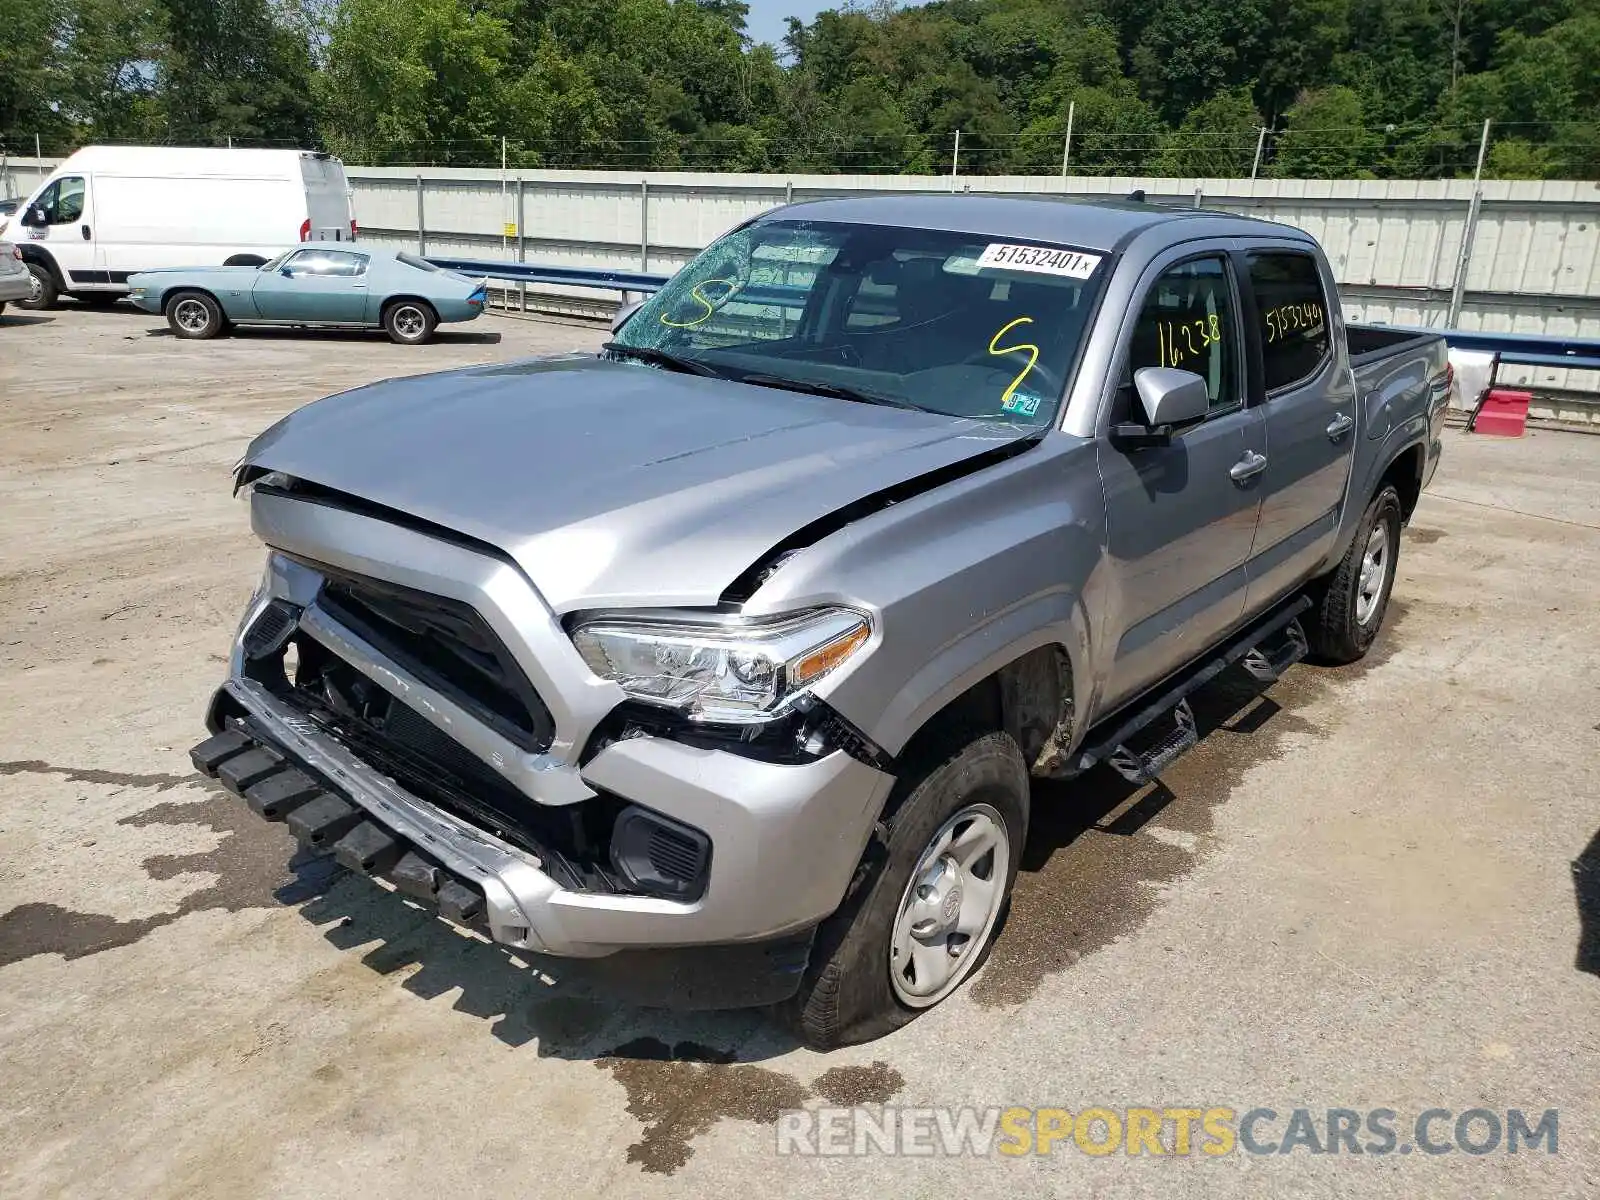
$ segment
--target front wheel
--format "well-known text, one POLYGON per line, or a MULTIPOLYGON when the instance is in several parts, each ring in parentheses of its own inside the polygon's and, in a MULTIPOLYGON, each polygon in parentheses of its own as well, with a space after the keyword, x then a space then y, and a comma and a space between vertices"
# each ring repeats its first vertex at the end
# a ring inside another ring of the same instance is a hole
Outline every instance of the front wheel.
POLYGON ((905 798, 887 819, 887 834, 872 847, 851 896, 819 929, 811 963, 797 995, 780 1008, 779 1015, 792 1032, 815 1050, 827 1050, 885 1035, 950 996, 984 961, 1009 898, 1024 842, 1029 776, 1019 748, 1007 734, 991 733, 976 738, 917 777, 904 778, 898 790, 905 798))
POLYGON ((383 325, 386 333, 393 342, 404 345, 414 345, 424 343, 430 339, 437 323, 437 316, 429 305, 422 301, 402 300, 390 305, 384 312, 383 325))
POLYGON ((30 292, 29 296, 16 302, 19 308, 34 310, 48 310, 54 308, 58 300, 59 292, 49 268, 37 262, 30 261, 24 264, 30 276, 30 292))
POLYGON ((1363 658, 1376 638, 1387 607, 1395 576, 1402 521, 1400 497, 1394 486, 1385 485, 1369 504, 1343 560, 1335 570, 1320 580, 1312 595, 1316 605, 1307 622, 1307 636, 1311 655, 1328 664, 1346 664, 1363 658))
POLYGON ((166 302, 165 313, 171 330, 177 337, 198 340, 214 338, 224 329, 225 319, 216 300, 202 291, 179 291, 166 302))

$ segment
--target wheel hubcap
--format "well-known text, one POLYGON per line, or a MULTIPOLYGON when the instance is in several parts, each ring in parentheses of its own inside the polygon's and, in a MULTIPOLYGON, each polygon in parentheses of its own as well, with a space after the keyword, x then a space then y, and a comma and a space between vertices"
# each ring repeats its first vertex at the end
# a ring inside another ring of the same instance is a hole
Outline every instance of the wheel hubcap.
POLYGON ((29 290, 29 294, 28 298, 30 302, 37 302, 41 299, 43 290, 40 279, 31 271, 28 272, 29 290))
POLYGON ((892 984, 899 999, 914 1008, 931 1006, 954 990, 970 971, 991 934, 1002 904, 1005 882, 1009 877, 1009 837, 1001 814, 988 804, 973 804, 957 813, 936 832, 921 856, 902 897, 891 940, 889 969, 892 984))
POLYGON ((410 306, 399 308, 394 314, 393 323, 397 332, 408 339, 420 336, 425 327, 425 318, 419 310, 410 306))
POLYGON ((185 332, 196 333, 202 331, 209 322, 209 314, 205 306, 197 300, 186 299, 179 302, 174 310, 174 320, 185 332))
POLYGON ((1382 597, 1388 568, 1389 552, 1389 539, 1386 525, 1381 523, 1372 530, 1363 557, 1357 586, 1356 609, 1357 622, 1366 626, 1377 613, 1382 597))

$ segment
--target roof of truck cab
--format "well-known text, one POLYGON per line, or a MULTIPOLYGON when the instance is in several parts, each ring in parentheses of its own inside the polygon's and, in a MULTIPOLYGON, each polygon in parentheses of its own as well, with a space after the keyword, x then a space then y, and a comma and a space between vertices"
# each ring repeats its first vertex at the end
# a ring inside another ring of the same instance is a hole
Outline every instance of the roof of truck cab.
POLYGON ((1061 196, 906 193, 801 201, 764 214, 762 221, 799 219, 858 224, 871 224, 964 233, 988 237, 1048 241, 1105 251, 1115 250, 1139 232, 1160 224, 1206 220, 1219 233, 1291 233, 1287 226, 1229 213, 1195 209, 1168 208, 1142 201, 1061 196))

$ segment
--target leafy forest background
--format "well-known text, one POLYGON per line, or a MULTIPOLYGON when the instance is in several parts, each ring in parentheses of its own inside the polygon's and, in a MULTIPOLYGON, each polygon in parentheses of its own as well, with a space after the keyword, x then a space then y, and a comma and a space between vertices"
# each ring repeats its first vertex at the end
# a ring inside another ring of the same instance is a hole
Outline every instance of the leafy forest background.
POLYGON ((1483 120, 1494 122, 1486 174, 1510 179, 1600 177, 1600 0, 946 0, 906 9, 885 0, 792 21, 782 46, 751 43, 739 0, 7 0, 6 37, 0 41, 0 150, 62 154, 91 141, 322 147, 358 164, 499 165, 503 147, 512 166, 808 172, 948 172, 957 129, 962 174, 1059 172, 1070 103, 1074 108, 1071 170, 1083 174, 1249 175, 1260 143, 1262 175, 1286 177, 1450 177, 1473 173, 1483 120))

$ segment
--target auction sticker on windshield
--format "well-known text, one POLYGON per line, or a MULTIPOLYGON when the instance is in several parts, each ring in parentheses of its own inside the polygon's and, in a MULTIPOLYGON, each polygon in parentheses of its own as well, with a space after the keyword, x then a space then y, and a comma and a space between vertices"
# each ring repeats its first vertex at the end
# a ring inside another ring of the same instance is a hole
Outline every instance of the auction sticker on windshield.
POLYGON ((1100 263, 1102 257, 1075 251, 1026 245, 990 243, 976 261, 979 267, 998 268, 1046 273, 1080 279, 1088 279, 1100 263))

